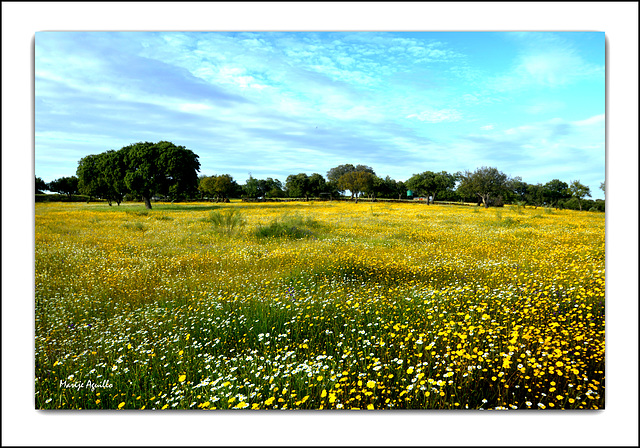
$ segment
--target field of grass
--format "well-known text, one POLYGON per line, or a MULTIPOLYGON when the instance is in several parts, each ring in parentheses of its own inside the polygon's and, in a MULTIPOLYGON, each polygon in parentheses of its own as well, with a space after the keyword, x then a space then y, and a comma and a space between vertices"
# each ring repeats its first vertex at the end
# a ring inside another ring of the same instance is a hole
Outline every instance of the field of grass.
POLYGON ((512 207, 498 209, 395 203, 296 202, 290 203, 233 203, 221 205, 208 203, 158 204, 148 211, 138 204, 36 203, 35 212, 35 409, 589 409, 603 409, 605 401, 605 225, 604 214, 512 207))

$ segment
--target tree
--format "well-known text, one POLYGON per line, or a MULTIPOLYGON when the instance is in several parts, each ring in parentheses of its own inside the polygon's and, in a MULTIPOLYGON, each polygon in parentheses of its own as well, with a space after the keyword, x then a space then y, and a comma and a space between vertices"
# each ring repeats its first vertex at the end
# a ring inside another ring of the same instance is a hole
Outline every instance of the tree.
POLYGON ((309 176, 305 173, 300 173, 296 175, 288 175, 286 182, 286 188, 290 197, 297 198, 305 197, 307 201, 311 191, 310 186, 310 180, 309 176))
MULTIPOLYGON (((331 169, 327 172, 327 177, 329 185, 328 188, 335 188, 342 194, 346 190, 341 186, 340 179, 341 177, 348 173, 358 171, 367 172, 375 176, 375 172, 371 167, 364 165, 358 164, 360 165, 355 166, 351 164, 344 164, 338 166, 331 169)), ((354 196, 352 191, 352 198, 354 196)))
POLYGON ((198 189, 210 197, 215 197, 216 201, 228 201, 228 197, 234 192, 234 181, 231 175, 227 174, 215 175, 202 177, 199 181, 198 189))
POLYGON ((265 192, 262 189, 258 179, 254 178, 250 172, 249 177, 243 187, 243 190, 246 196, 250 198, 256 199, 263 196, 265 192))
POLYGON ((285 196, 284 187, 281 181, 276 179, 269 177, 263 181, 264 185, 262 186, 265 192, 265 197, 274 198, 280 198, 285 196))
POLYGON ((337 183, 341 176, 348 172, 355 171, 355 166, 351 164, 344 164, 330 169, 327 173, 327 179, 331 182, 337 183))
POLYGON ((553 179, 552 181, 547 182, 544 186, 543 194, 546 202, 549 206, 553 206, 557 208, 560 200, 567 199, 571 197, 571 193, 567 184, 557 179, 553 179))
POLYGON ((102 185, 104 198, 107 199, 109 206, 114 200, 119 206, 128 190, 125 183, 126 167, 124 157, 124 153, 120 151, 109 150, 104 153, 100 154, 97 159, 97 168, 102 179, 102 185))
POLYGON ((63 177, 54 180, 49 183, 49 190, 55 192, 65 194, 68 196, 75 194, 79 194, 78 185, 78 178, 75 176, 71 176, 69 177, 63 177))
POLYGON ((490 205, 498 204, 507 190, 508 180, 508 176, 492 167, 481 167, 472 173, 468 171, 460 175, 460 184, 457 190, 465 197, 473 196, 479 198, 486 209, 490 205))
POLYGON ((174 200, 193 193, 197 192, 198 180, 197 173, 200 167, 197 155, 183 146, 177 146, 170 142, 162 141, 157 143, 141 142, 122 148, 126 168, 126 172, 124 180, 126 185, 132 194, 142 197, 147 209, 151 209, 151 199, 154 195, 160 194, 168 196, 174 200))
POLYGON ((49 190, 47 183, 43 181, 40 177, 35 177, 35 194, 44 194, 44 190, 49 190))
POLYGON ((516 201, 520 202, 525 203, 527 202, 526 198, 528 190, 529 185, 525 182, 523 182, 521 177, 517 176, 517 177, 512 178, 509 182, 508 188, 509 192, 513 197, 516 201))
POLYGON ((545 189, 542 184, 539 183, 534 185, 529 183, 526 188, 526 192, 524 196, 526 203, 534 206, 535 208, 544 206, 545 201, 545 197, 544 193, 545 189))
POLYGON ((604 192, 602 193, 606 195, 605 188, 605 182, 601 182, 600 186, 599 188, 604 192))
POLYGON ((407 180, 407 184, 408 188, 417 192, 424 194, 427 198, 431 197, 431 203, 435 202, 436 195, 440 192, 455 188, 456 178, 457 177, 444 171, 437 173, 430 171, 426 171, 419 174, 414 174, 411 178, 407 180))
POLYGON ((82 158, 78 161, 78 166, 76 170, 76 175, 78 178, 78 189, 81 194, 91 197, 103 197, 106 189, 105 182, 98 166, 99 155, 89 155, 82 158))
POLYGON ((326 190, 326 182, 324 178, 321 174, 317 173, 313 173, 309 178, 308 183, 309 181, 309 186, 308 186, 310 194, 315 197, 319 197, 322 192, 323 194, 326 190))
POLYGON ((338 181, 338 186, 342 191, 347 190, 351 191, 352 197, 353 199, 355 196, 355 201, 357 204, 359 193, 362 192, 371 191, 373 186, 374 177, 375 175, 368 171, 351 171, 341 176, 338 181))
POLYGON ((569 190, 573 197, 577 198, 579 206, 579 210, 582 211, 582 201, 585 196, 591 197, 591 192, 589 187, 581 184, 579 180, 575 180, 570 183, 569 190))

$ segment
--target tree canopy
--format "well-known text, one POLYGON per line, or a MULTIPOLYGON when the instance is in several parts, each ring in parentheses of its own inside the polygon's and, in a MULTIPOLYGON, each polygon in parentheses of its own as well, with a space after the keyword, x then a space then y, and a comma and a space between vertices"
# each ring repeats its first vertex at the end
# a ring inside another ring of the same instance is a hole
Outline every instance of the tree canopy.
POLYGON ((56 179, 52 181, 48 184, 48 190, 54 192, 65 194, 68 196, 79 193, 78 186, 78 178, 75 176, 70 176, 68 177, 63 177, 56 179))
POLYGON ((485 208, 496 203, 500 203, 502 196, 506 193, 509 179, 507 175, 499 171, 493 167, 482 167, 473 172, 468 171, 460 175, 460 184, 458 188, 462 195, 473 196, 480 199, 485 208))
POLYGON ((126 146, 117 151, 110 150, 100 154, 86 156, 78 162, 77 174, 79 190, 84 194, 115 201, 119 204, 127 193, 141 197, 147 208, 151 208, 151 198, 158 193, 176 200, 197 192, 198 182, 197 173, 200 167, 197 155, 183 146, 178 146, 165 140, 157 143, 141 142, 126 146))
POLYGON ((415 174, 407 180, 406 184, 408 188, 421 194, 431 198, 431 202, 434 202, 438 193, 454 188, 456 183, 456 176, 448 173, 444 171, 437 173, 430 171, 426 171, 419 174, 415 174))

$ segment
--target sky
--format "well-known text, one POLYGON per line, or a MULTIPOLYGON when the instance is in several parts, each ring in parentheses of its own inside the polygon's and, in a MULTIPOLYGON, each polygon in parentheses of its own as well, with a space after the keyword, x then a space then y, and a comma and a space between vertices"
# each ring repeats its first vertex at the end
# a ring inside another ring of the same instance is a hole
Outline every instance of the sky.
POLYGON ((291 173, 326 174, 330 168, 346 163, 370 165, 378 176, 404 180, 425 170, 456 172, 489 166, 530 183, 577 180, 590 187, 592 198, 604 198, 599 184, 605 180, 605 40, 603 32, 36 32, 35 37, 35 174, 47 182, 59 177, 74 175, 79 158, 142 141, 169 141, 195 151, 201 163, 200 175, 229 174, 242 185, 248 177, 286 179, 291 173))

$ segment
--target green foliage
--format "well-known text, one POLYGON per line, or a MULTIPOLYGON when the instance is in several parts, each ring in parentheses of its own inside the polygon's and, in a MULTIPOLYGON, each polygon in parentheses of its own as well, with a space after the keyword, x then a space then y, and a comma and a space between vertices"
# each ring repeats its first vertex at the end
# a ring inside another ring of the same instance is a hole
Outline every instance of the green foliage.
POLYGON ((193 196, 197 190, 198 181, 197 176, 200 166, 197 155, 182 146, 177 146, 170 142, 162 141, 157 143, 141 142, 124 147, 117 151, 110 150, 100 154, 86 156, 79 161, 76 172, 78 190, 84 194, 105 199, 110 203, 114 200, 118 205, 127 196, 140 197, 144 200, 146 208, 151 209, 151 198, 157 194, 175 200, 193 196))
POLYGON ((212 227, 221 232, 227 234, 231 234, 246 224, 246 222, 242 215, 238 210, 232 209, 227 209, 223 210, 219 210, 211 211, 208 217, 204 219, 204 220, 212 225, 212 227))
POLYGON ((286 216, 279 219, 272 220, 268 225, 258 227, 254 233, 257 238, 284 238, 295 239, 312 238, 317 237, 316 231, 322 229, 323 225, 315 219, 298 215, 286 216))
POLYGON ((290 197, 297 198, 305 197, 307 200, 311 190, 310 188, 309 177, 304 173, 300 173, 296 175, 289 175, 286 180, 286 188, 290 197))
POLYGON ((143 235, 148 229, 148 228, 144 223, 138 222, 135 222, 131 223, 124 223, 123 226, 124 227, 130 230, 138 231, 142 233, 143 235))
POLYGON ((45 182, 39 177, 35 177, 35 194, 44 194, 44 191, 49 189, 48 184, 45 182))
POLYGON ((579 209, 582 210, 582 199, 585 197, 591 197, 590 188, 582 184, 577 180, 575 180, 570 183, 569 190, 573 197, 578 200, 579 209))
POLYGON ((455 186, 456 178, 457 177, 444 171, 437 173, 430 171, 426 171, 419 174, 415 174, 407 180, 406 184, 408 188, 416 192, 421 196, 432 197, 432 202, 435 201, 437 195, 453 189, 455 186))
POLYGON ((508 191, 508 183, 509 179, 507 175, 492 167, 481 167, 472 173, 468 171, 460 175, 460 184, 457 189, 463 197, 470 197, 479 198, 482 202, 485 208, 491 205, 501 205, 502 201, 500 198, 508 191))
POLYGON ((170 142, 162 141, 157 143, 141 142, 122 148, 126 167, 125 183, 131 193, 142 197, 147 208, 151 208, 150 200, 156 193, 168 196, 174 201, 190 194, 194 194, 197 189, 198 181, 197 176, 200 166, 197 155, 183 146, 177 146, 170 142))
POLYGON ((200 179, 199 180, 198 190, 201 191, 209 197, 215 197, 217 201, 227 199, 232 194, 235 189, 235 182, 230 174, 226 174, 220 175, 206 176, 200 179))
POLYGON ((355 197, 357 203, 358 196, 360 192, 371 192, 373 189, 375 175, 367 171, 351 171, 341 176, 338 181, 338 186, 343 190, 348 190, 352 193, 352 198, 355 197))
POLYGON ((75 195, 79 194, 78 183, 78 178, 75 176, 68 177, 63 177, 56 179, 52 181, 48 184, 48 190, 54 192, 65 194, 68 196, 75 195))
POLYGON ((558 207, 561 200, 571 197, 571 192, 570 192, 568 184, 557 179, 553 179, 553 180, 546 183, 543 188, 543 196, 547 205, 553 207, 553 206, 558 207))

